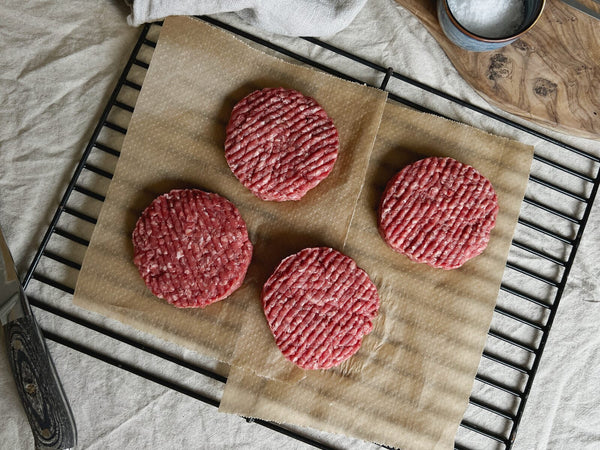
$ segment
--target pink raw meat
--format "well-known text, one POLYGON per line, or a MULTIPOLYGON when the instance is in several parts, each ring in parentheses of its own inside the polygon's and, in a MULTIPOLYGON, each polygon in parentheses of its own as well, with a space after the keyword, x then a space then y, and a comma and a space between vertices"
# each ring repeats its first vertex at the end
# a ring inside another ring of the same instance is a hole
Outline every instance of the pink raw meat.
POLYGON ((379 206, 379 230, 390 247, 417 262, 425 263, 437 268, 452 269, 462 266, 465 262, 481 253, 487 247, 491 231, 495 225, 499 208, 496 194, 490 182, 472 167, 450 158, 431 157, 416 162, 404 168, 389 181, 379 206))
POLYGON ((375 286, 366 273, 350 258, 331 248, 307 248, 283 260, 263 287, 262 300, 265 315, 278 347, 286 358, 303 369, 326 369, 340 364, 358 351, 363 337, 372 331, 374 318, 377 314, 380 300, 375 286))
POLYGON ((225 156, 229 167, 242 184, 263 200, 281 201, 298 200, 325 178, 332 170, 337 157, 339 146, 339 136, 333 122, 319 104, 313 99, 305 96, 299 92, 281 88, 267 88, 252 93, 244 98, 234 107, 226 129, 225 156))
POLYGON ((134 262, 146 284, 155 295, 178 307, 203 307, 227 297, 242 284, 252 256, 252 245, 248 237, 246 225, 236 207, 226 199, 216 194, 193 189, 171 191, 158 197, 144 210, 133 231, 134 262))

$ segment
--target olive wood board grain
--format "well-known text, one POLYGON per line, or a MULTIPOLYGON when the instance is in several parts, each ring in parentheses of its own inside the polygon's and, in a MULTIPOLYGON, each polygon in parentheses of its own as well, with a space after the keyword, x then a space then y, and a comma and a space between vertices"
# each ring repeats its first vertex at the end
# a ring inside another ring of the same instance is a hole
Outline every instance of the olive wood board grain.
MULTIPOLYGON (((461 76, 489 103, 505 111, 562 133, 596 140, 600 139, 600 21, 590 17, 558 0, 548 0, 538 23, 522 37, 511 44, 500 49, 486 52, 471 52, 458 47, 446 38, 437 20, 435 0, 395 0, 419 19, 438 42, 461 76)), ((592 0, 580 0, 585 6, 600 12, 600 6, 592 0)))

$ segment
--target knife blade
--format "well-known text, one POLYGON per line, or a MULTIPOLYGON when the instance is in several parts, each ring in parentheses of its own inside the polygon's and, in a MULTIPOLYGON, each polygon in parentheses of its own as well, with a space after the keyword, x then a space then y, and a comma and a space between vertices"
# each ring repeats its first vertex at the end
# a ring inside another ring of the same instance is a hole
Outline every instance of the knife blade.
MULTIPOLYGON (((562 0, 562 2, 575 9, 576 9, 590 17, 600 20, 600 13, 582 4, 578 1, 574 0, 562 0)), ((596 3, 600 4, 600 0, 592 0, 596 3)))
POLYGON ((0 317, 5 335, 9 361, 18 392, 32 430, 37 449, 69 449, 76 445, 76 427, 73 415, 42 335, 34 317, 17 274, 16 268, 0 227, 0 317))

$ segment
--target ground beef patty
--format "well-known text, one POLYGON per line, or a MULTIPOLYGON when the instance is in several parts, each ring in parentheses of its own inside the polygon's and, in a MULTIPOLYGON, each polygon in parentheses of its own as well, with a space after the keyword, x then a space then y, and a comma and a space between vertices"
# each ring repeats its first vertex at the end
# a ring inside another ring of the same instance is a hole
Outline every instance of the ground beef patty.
POLYGON ((234 107, 226 129, 225 156, 228 164, 235 176, 260 199, 275 201, 298 200, 330 174, 337 157, 339 146, 339 136, 333 122, 319 104, 313 99, 305 96, 299 92, 281 88, 267 88, 253 93, 244 98, 234 107))
POLYGON ((450 158, 431 157, 416 162, 404 168, 389 181, 379 206, 379 229, 385 240, 393 249, 407 256, 414 261, 426 263, 436 268, 451 269, 459 267, 468 260, 480 254, 486 247, 489 241, 490 233, 495 224, 498 211, 497 196, 490 182, 473 168, 450 158))
POLYGON ((263 287, 262 302, 266 318, 279 348, 287 359, 304 369, 325 369, 338 365, 358 351, 364 336, 371 332, 379 306, 379 297, 375 286, 365 272, 350 258, 331 248, 307 248, 283 260, 263 287))
POLYGON ((249 240, 246 225, 235 206, 226 199, 216 194, 193 189, 171 191, 158 197, 144 210, 133 231, 134 262, 146 284, 155 295, 178 307, 203 307, 225 298, 238 288, 242 283, 252 256, 252 245, 249 240))

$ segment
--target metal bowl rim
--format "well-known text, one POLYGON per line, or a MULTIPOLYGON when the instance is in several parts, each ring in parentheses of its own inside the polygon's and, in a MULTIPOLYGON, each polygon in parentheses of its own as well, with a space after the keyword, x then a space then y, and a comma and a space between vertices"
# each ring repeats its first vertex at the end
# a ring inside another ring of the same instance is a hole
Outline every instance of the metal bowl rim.
POLYGON ((504 38, 487 38, 471 32, 463 27, 456 19, 448 6, 448 0, 442 0, 447 16, 455 27, 465 35, 477 41, 489 43, 503 43, 515 40, 527 32, 537 23, 545 8, 546 0, 542 0, 538 3, 539 7, 534 20, 526 28, 515 34, 504 38))

